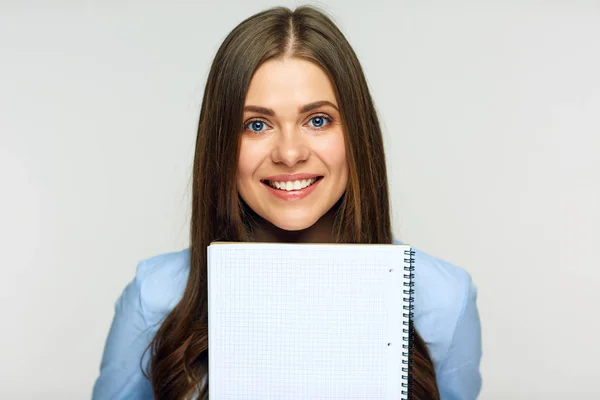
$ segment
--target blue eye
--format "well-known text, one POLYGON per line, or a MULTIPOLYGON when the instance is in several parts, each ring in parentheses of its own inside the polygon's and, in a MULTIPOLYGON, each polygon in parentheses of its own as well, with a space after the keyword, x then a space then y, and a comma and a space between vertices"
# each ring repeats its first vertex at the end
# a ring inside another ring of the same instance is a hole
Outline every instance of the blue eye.
POLYGON ((317 129, 321 129, 327 124, 331 122, 331 119, 325 116, 321 115, 313 117, 310 121, 313 123, 313 127, 317 129))
POLYGON ((253 132, 261 132, 263 127, 266 125, 263 121, 257 120, 253 120, 255 121, 251 121, 246 125, 246 129, 250 129, 253 132))

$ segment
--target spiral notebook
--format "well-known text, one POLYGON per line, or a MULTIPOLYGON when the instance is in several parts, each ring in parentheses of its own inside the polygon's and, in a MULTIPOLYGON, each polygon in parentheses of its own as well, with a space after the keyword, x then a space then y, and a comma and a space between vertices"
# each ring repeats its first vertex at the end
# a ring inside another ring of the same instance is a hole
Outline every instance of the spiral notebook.
POLYGON ((349 244, 295 244, 214 242, 208 248, 209 371, 208 376, 209 399, 213 400, 246 399, 303 399, 408 399, 410 390, 409 371, 409 356, 412 338, 408 323, 412 317, 414 254, 409 245, 349 244))

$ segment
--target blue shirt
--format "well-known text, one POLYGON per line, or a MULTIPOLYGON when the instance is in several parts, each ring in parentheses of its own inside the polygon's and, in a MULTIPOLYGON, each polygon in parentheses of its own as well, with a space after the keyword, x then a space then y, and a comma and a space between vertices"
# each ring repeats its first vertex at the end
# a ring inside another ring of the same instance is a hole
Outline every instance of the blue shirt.
MULTIPOLYGON (((480 322, 476 304, 477 293, 469 274, 462 269, 447 262, 415 249, 415 281, 414 326, 426 343, 435 367, 437 382, 442 400, 466 400, 477 399, 482 383, 479 368, 482 352, 480 322)), ((150 351, 142 355, 166 316, 180 300, 186 285, 189 269, 189 248, 181 251, 163 254, 144 260, 138 264, 135 278, 125 288, 115 305, 115 313, 105 346, 100 368, 100 372, 93 389, 93 400, 152 399, 151 383, 142 374, 141 366, 147 368, 150 351)))

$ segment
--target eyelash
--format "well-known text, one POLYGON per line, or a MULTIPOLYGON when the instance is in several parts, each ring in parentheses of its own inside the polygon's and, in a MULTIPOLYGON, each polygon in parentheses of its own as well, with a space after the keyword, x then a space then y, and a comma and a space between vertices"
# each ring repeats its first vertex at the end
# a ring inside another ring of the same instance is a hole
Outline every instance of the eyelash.
MULTIPOLYGON (((312 129, 317 130, 322 130, 327 128, 327 126, 333 122, 332 118, 326 115, 322 114, 318 114, 313 116, 308 120, 311 121, 315 118, 322 118, 326 120, 327 122, 324 126, 320 127, 312 127, 312 129)), ((267 122, 262 119, 258 118, 254 118, 250 120, 249 120, 245 123, 243 128, 253 133, 261 133, 264 131, 254 131, 248 128, 249 125, 254 122, 258 121, 263 123, 268 126, 270 126, 267 122)))

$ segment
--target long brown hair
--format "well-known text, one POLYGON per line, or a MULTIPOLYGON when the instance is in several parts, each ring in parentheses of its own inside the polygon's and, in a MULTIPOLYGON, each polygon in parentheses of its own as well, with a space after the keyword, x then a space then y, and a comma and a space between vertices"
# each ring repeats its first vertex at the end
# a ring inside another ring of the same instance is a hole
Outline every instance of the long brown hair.
MULTIPOLYGON (((293 11, 283 7, 272 8, 250 17, 234 28, 219 48, 212 64, 205 89, 201 108, 194 159, 189 278, 182 299, 166 317, 150 345, 152 354, 149 373, 155 398, 161 400, 180 399, 197 392, 200 399, 208 398, 208 381, 201 383, 208 375, 208 313, 207 304, 206 249, 211 241, 248 241, 252 222, 253 214, 238 195, 235 181, 245 96, 253 74, 261 64, 272 58, 294 57, 312 61, 327 73, 334 87, 345 133, 346 153, 349 169, 349 182, 345 193, 337 204, 333 233, 336 243, 392 243, 386 167, 381 129, 362 69, 356 55, 344 36, 328 16, 314 7, 302 6, 293 11)), ((423 340, 416 333, 411 357, 411 397, 417 399, 439 399, 434 368, 423 340)))

